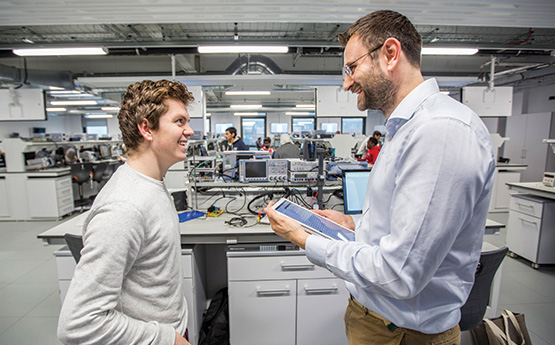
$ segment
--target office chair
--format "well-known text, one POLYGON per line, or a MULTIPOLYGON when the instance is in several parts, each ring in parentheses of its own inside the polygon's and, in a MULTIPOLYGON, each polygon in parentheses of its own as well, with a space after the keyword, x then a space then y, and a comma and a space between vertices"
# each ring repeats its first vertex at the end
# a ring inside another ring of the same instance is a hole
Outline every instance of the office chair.
POLYGON ((72 255, 76 262, 78 264, 81 257, 81 250, 83 249, 84 245, 82 240, 82 236, 67 233, 64 235, 64 239, 72 255))
POLYGON ((479 263, 476 270, 475 281, 467 300, 461 308, 461 319, 459 323, 462 332, 476 327, 482 320, 485 315, 490 296, 491 285, 495 274, 502 262, 508 251, 507 246, 490 251, 482 252, 479 263))
POLYGON ((93 167, 92 174, 92 180, 96 182, 98 187, 98 192, 100 191, 102 182, 104 180, 103 177, 104 176, 106 172, 108 167, 108 163, 102 162, 104 163, 99 163, 94 165, 93 167))
POLYGON ((75 206, 81 206, 82 210, 86 208, 84 207, 87 203, 83 196, 83 184, 89 181, 91 177, 92 167, 92 163, 75 163, 70 165, 71 173, 73 182, 78 184, 79 190, 79 195, 80 199, 75 201, 75 206))

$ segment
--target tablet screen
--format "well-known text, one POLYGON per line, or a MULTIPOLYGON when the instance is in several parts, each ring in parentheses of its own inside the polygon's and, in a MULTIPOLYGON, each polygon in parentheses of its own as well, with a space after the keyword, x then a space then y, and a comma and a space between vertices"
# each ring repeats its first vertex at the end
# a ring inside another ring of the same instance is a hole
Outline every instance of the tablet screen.
POLYGON ((277 203, 275 209, 276 211, 296 220, 304 226, 321 233, 332 239, 343 241, 355 241, 355 235, 354 231, 348 229, 313 212, 287 200, 283 199, 284 200, 277 203))

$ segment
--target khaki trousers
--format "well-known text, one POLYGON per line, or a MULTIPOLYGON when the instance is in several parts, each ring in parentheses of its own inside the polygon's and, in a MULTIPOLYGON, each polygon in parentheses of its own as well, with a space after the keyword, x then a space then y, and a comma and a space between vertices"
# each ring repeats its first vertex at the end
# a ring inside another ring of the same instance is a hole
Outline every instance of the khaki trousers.
POLYGON ((385 319, 376 313, 366 308, 353 298, 350 298, 348 307, 345 314, 345 323, 347 339, 350 345, 424 345, 428 344, 443 345, 460 345, 460 329, 458 325, 447 331, 437 334, 426 334, 413 330, 394 326, 391 322, 385 319))

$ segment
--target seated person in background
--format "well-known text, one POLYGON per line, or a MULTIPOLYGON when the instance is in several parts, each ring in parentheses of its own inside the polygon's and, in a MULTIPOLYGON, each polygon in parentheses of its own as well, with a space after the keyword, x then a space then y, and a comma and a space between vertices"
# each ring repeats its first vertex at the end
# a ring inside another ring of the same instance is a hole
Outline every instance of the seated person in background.
POLYGON ((293 143, 289 134, 281 134, 280 138, 281 146, 275 150, 273 157, 274 159, 287 158, 300 158, 300 149, 293 143))
POLYGON ((262 142, 262 138, 260 137, 259 136, 256 142, 257 151, 258 150, 260 150, 263 146, 262 142))
POLYGON ((226 129, 225 137, 227 141, 227 144, 224 149, 225 151, 229 151, 233 150, 238 151, 245 151, 249 150, 248 147, 243 141, 240 137, 237 137, 237 129, 234 127, 230 127, 226 129))
POLYGON ((367 152, 364 158, 356 159, 359 161, 367 161, 368 164, 374 164, 380 151, 380 147, 378 145, 378 140, 374 137, 369 137, 367 143, 367 152))
POLYGON ((266 137, 263 142, 263 146, 260 149, 260 151, 266 151, 273 155, 275 149, 271 148, 271 139, 270 137, 266 137))

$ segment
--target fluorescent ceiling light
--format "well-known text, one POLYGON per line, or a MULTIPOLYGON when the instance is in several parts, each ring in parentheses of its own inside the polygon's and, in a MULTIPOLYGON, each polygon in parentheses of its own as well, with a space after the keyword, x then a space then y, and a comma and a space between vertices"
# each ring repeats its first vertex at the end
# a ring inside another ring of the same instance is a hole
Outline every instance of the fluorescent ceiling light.
POLYGON ((85 115, 85 118, 113 118, 113 115, 109 114, 88 114, 90 115, 85 115))
POLYGON ((120 109, 120 107, 101 107, 101 110, 106 111, 119 111, 120 109))
POLYGON ((201 53, 287 53, 289 49, 288 46, 276 46, 248 45, 229 45, 227 46, 221 45, 217 46, 198 46, 198 52, 201 53))
POLYGON ((299 108, 314 109, 315 107, 315 105, 309 104, 298 104, 294 107, 299 108))
POLYGON ((448 95, 451 93, 448 91, 440 91, 440 93, 448 95))
POLYGON ((235 95, 239 96, 244 95, 269 95, 272 93, 269 91, 227 91, 226 90, 225 95, 231 96, 235 96, 235 95))
POLYGON ((51 90, 65 90, 64 88, 60 87, 53 86, 49 86, 48 89, 51 90))
POLYGON ((289 115, 314 115, 314 113, 308 112, 287 112, 284 114, 289 115))
POLYGON ((235 112, 234 115, 237 116, 254 116, 265 115, 265 113, 253 112, 235 112))
POLYGON ((97 105, 97 102, 93 100, 76 100, 72 101, 51 101, 50 104, 58 106, 59 105, 97 105))
POLYGON ((479 49, 473 48, 424 48, 426 47, 422 48, 422 55, 473 55, 477 53, 479 49))
POLYGON ((213 114, 209 113, 205 113, 206 118, 207 117, 209 117, 213 114))
POLYGON ((46 108, 46 111, 51 112, 65 112, 67 109, 63 107, 53 107, 51 108, 46 108))
POLYGON ((36 48, 14 49, 12 50, 15 55, 22 56, 51 56, 74 55, 106 55, 107 51, 101 47, 80 47, 78 48, 36 48))
POLYGON ((246 104, 240 104, 236 105, 230 105, 230 108, 233 109, 258 109, 262 108, 262 105, 246 104))

